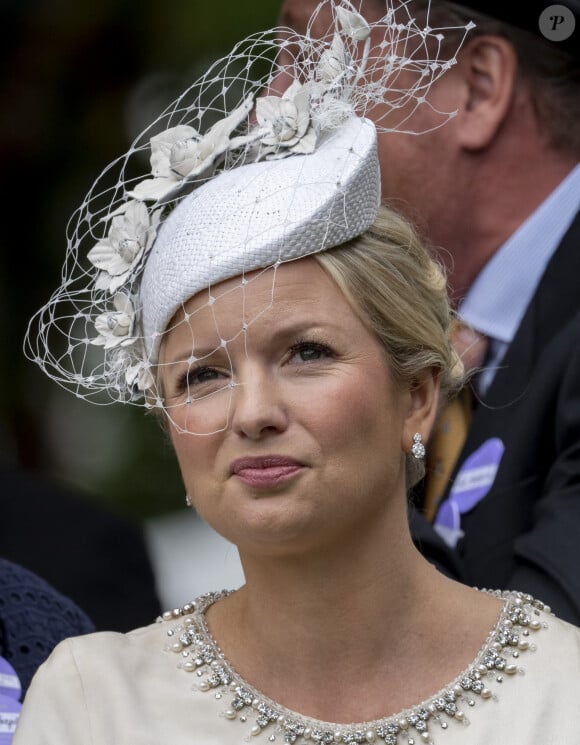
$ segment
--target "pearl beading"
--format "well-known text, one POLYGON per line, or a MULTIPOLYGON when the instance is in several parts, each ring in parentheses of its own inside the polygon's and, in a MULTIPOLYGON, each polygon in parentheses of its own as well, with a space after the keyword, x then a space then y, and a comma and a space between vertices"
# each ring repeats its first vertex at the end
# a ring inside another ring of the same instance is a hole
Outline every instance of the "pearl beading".
POLYGON ((531 596, 519 592, 482 590, 505 601, 497 622, 473 663, 449 685, 419 705, 380 720, 349 725, 322 722, 293 712, 271 700, 255 689, 235 672, 210 634, 205 621, 205 611, 212 604, 231 593, 227 591, 206 594, 180 608, 164 613, 159 622, 178 622, 167 630, 169 642, 165 649, 182 656, 178 667, 199 679, 196 689, 203 692, 213 692, 217 700, 231 696, 229 707, 223 711, 224 718, 244 723, 250 731, 247 741, 264 733, 270 743, 280 742, 289 745, 333 745, 338 742, 347 745, 363 745, 382 741, 387 745, 434 745, 433 730, 447 731, 449 724, 470 724, 464 709, 497 696, 494 689, 508 679, 524 673, 524 669, 518 665, 520 654, 532 651, 537 647, 529 638, 548 624, 540 618, 542 613, 550 613, 549 607, 531 596))

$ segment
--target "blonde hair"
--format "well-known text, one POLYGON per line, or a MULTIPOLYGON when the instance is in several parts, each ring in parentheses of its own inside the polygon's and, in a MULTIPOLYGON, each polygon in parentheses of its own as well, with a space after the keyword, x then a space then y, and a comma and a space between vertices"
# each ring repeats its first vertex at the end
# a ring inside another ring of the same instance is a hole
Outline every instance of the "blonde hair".
MULTIPOLYGON (((382 206, 372 227, 360 236, 345 244, 314 255, 315 259, 337 284, 361 320, 378 338, 386 351, 395 380, 400 384, 412 387, 427 370, 435 369, 439 375, 440 401, 444 402, 457 393, 464 381, 463 365, 451 343, 450 332, 453 316, 448 299, 445 274, 439 264, 431 258, 413 227, 408 221, 388 207, 382 206)), ((407 458, 407 488, 412 487, 425 473, 421 463, 410 454, 407 458)))

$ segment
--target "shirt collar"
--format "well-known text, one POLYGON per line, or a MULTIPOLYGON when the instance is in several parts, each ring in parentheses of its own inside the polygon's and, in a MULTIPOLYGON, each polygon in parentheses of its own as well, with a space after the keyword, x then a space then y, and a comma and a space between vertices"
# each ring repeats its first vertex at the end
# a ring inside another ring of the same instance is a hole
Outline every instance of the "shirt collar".
POLYGON ((480 272, 458 309, 460 317, 473 327, 491 338, 507 343, 512 341, 549 261, 580 208, 580 165, 579 163, 534 212, 499 249, 480 272))

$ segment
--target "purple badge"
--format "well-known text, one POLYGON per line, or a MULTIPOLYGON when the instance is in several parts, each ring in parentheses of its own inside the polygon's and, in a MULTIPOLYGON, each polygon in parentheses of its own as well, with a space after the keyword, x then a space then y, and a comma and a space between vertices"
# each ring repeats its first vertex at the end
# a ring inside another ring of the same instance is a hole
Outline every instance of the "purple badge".
POLYGON ((0 694, 18 701, 21 695, 21 685, 17 674, 9 662, 2 657, 0 657, 0 694))
POLYGON ((21 704, 13 697, 0 694, 0 745, 11 745, 14 733, 21 709, 21 704))
POLYGON ((461 528, 461 516, 475 507, 488 493, 495 479, 505 448, 503 442, 498 438, 491 438, 485 442, 473 453, 466 459, 457 475, 449 496, 441 505, 437 513, 434 524, 435 529, 448 545, 454 548, 459 540, 463 535, 461 528))

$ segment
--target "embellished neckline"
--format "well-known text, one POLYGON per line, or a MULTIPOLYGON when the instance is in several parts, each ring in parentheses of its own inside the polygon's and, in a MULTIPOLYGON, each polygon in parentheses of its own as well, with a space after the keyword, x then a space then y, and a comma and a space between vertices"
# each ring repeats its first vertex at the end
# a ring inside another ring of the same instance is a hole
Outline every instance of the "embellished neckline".
POLYGON ((334 745, 339 742, 348 745, 363 745, 369 743, 392 745, 435 744, 434 737, 452 726, 470 724, 466 710, 490 699, 498 699, 497 692, 505 681, 525 673, 520 664, 520 656, 536 649, 532 635, 547 625, 541 614, 550 612, 550 608, 527 594, 511 591, 485 591, 504 602, 496 623, 473 662, 448 685, 420 703, 390 716, 372 721, 349 724, 336 724, 301 715, 270 699, 247 682, 233 668, 208 630, 205 613, 209 606, 231 593, 225 590, 204 595, 178 609, 164 613, 158 621, 172 623, 166 632, 168 639, 166 650, 180 655, 179 668, 195 676, 194 689, 214 694, 215 698, 226 702, 222 714, 226 719, 240 722, 254 738, 263 734, 269 742, 293 745, 334 745))

